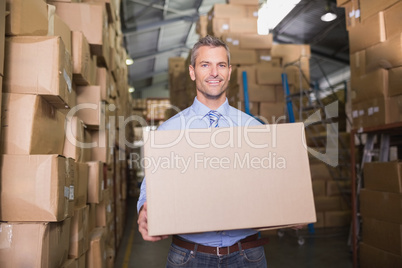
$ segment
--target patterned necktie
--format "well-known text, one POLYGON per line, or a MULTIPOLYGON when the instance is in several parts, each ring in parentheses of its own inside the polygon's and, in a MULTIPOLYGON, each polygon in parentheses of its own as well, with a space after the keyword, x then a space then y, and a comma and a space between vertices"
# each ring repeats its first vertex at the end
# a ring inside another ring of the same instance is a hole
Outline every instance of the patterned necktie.
POLYGON ((222 115, 218 112, 214 110, 210 110, 212 111, 209 111, 207 115, 208 115, 210 122, 209 128, 210 127, 215 127, 213 128, 219 127, 218 124, 218 122, 220 118, 222 115))

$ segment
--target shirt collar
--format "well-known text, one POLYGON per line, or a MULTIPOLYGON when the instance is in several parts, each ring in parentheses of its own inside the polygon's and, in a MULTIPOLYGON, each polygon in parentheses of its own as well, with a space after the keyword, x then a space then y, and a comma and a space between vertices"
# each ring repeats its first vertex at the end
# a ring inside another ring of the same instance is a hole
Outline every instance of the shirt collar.
MULTIPOLYGON (((206 115, 211 109, 199 101, 198 100, 196 96, 195 98, 192 107, 196 115, 198 115, 202 117, 206 115)), ((225 117, 229 115, 229 105, 227 97, 225 101, 216 111, 217 111, 225 117)))

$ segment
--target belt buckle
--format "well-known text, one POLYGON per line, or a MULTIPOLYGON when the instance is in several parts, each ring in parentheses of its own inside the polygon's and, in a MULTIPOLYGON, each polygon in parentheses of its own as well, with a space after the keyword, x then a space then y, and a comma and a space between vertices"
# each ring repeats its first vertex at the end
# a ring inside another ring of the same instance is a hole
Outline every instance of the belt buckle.
MULTIPOLYGON (((226 254, 220 254, 220 247, 216 247, 216 255, 219 256, 223 256, 226 254)), ((231 253, 229 251, 229 247, 227 247, 228 252, 227 253, 227 254, 231 253)))

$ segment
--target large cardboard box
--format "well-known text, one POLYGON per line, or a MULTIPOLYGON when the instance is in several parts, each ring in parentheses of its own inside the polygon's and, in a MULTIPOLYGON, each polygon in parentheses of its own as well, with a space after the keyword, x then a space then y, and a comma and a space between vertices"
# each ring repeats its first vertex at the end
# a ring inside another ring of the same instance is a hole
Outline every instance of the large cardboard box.
POLYGON ((359 253, 360 267, 368 267, 372 268, 381 267, 402 267, 402 255, 393 254, 361 242, 359 245, 359 253))
POLYGON ((326 180, 314 180, 312 181, 313 193, 315 197, 320 196, 325 196, 326 194, 326 180))
POLYGON ((384 20, 384 12, 379 12, 368 18, 349 30, 349 41, 350 53, 354 53, 356 52, 372 46, 378 43, 384 42, 386 39, 386 34, 384 20))
POLYGON ((378 126, 386 124, 394 123, 400 121, 402 113, 399 109, 398 98, 372 98, 374 99, 364 101, 357 103, 353 103, 352 109, 352 113, 353 123, 354 128, 367 127, 378 126))
POLYGON ((378 44, 366 49, 366 72, 369 72, 379 68, 383 68, 388 69, 402 66, 402 31, 401 33, 393 36, 389 38, 384 42, 378 44))
POLYGON ((231 51, 231 64, 249 65, 256 64, 257 62, 257 55, 255 50, 251 49, 238 49, 240 50, 235 50, 231 51))
POLYGON ((352 81, 353 79, 357 81, 361 78, 360 77, 366 74, 365 68, 366 62, 365 64, 366 56, 366 51, 364 50, 362 50, 355 53, 350 54, 350 67, 351 77, 352 81))
POLYGON ((11 93, 37 94, 43 96, 46 100, 57 108, 69 108, 73 102, 72 87, 72 68, 70 55, 66 52, 64 44, 61 38, 57 36, 48 36, 38 37, 12 37, 6 39, 6 48, 5 69, 4 84, 3 91, 11 93))
POLYGON ((399 1, 400 0, 383 0, 379 1, 375 0, 363 0, 365 1, 360 1, 360 5, 361 15, 362 20, 366 20, 367 19, 374 14, 384 10, 391 6, 395 3, 399 1))
POLYGON ((262 85, 281 85, 282 83, 282 78, 283 68, 279 67, 272 67, 266 66, 265 69, 262 65, 261 68, 257 68, 257 84, 262 85))
POLYGON ((45 36, 48 32, 48 11, 47 6, 45 1, 41 0, 32 0, 28 1, 24 0, 6 0, 6 10, 10 13, 6 18, 6 35, 24 35, 45 36))
POLYGON ((103 192, 104 186, 103 179, 104 181, 103 170, 103 163, 99 161, 91 161, 87 163, 89 167, 88 180, 88 198, 87 202, 90 203, 94 203, 99 204, 103 199, 103 192))
POLYGON ((102 101, 101 86, 78 86, 76 90, 77 94, 77 105, 79 105, 79 110, 78 108, 75 114, 84 122, 85 125, 96 128, 102 127, 104 125, 105 115, 105 109, 106 109, 105 105, 102 101))
POLYGON ((72 3, 50 2, 52 4, 56 6, 56 14, 60 16, 70 28, 73 31, 82 31, 91 47, 91 52, 96 55, 102 57, 106 62, 106 66, 109 58, 108 29, 108 21, 105 4, 103 3, 72 3))
POLYGON ((375 191, 366 189, 362 189, 360 195, 360 209, 362 217, 374 218, 378 220, 388 221, 395 223, 402 223, 402 195, 398 193, 392 193, 379 191, 375 191))
POLYGON ((384 11, 385 25, 386 33, 388 38, 395 35, 400 34, 401 30, 402 20, 402 15, 401 17, 402 11, 402 2, 399 2, 384 11))
MULTIPOLYGON (((275 102, 276 100, 277 91, 278 91, 276 86, 270 85, 266 85, 248 84, 248 98, 250 102, 275 102)), ((244 91, 243 86, 241 83, 239 90, 239 99, 244 102, 244 91)))
POLYGON ((304 45, 296 44, 273 44, 271 50, 271 56, 274 57, 282 58, 282 64, 285 65, 285 64, 294 62, 300 59, 305 57, 310 59, 311 53, 310 45, 308 45, 302 44, 304 45))
POLYGON ((74 199, 74 185, 71 185, 71 180, 67 175, 69 170, 74 170, 74 166, 65 158, 57 155, 3 155, 1 175, 1 205, 0 218, 3 221, 60 221, 73 214, 68 213, 72 210, 68 207, 75 205, 69 201, 74 199))
POLYGON ((70 238, 69 254, 69 258, 76 259, 87 251, 89 246, 88 218, 89 216, 89 206, 86 205, 80 208, 76 208, 74 211, 74 215, 71 219, 70 238))
POLYGON ((113 143, 109 143, 114 140, 114 137, 109 137, 109 132, 106 128, 105 130, 98 130, 90 131, 91 139, 94 144, 94 145, 91 149, 91 160, 96 161, 100 161, 105 163, 108 164, 112 163, 113 151, 113 143))
POLYGON ((356 103, 370 100, 374 98, 384 98, 388 96, 388 70, 382 69, 378 69, 372 72, 371 72, 359 77, 352 76, 351 85, 351 91, 352 89, 351 95, 352 103, 356 103))
POLYGON ((342 197, 338 196, 317 196, 314 198, 316 211, 338 211, 343 210, 346 206, 345 202, 342 197))
POLYGON ((358 0, 355 0, 347 2, 344 4, 345 12, 345 16, 346 28, 348 32, 352 27, 354 27, 360 24, 361 20, 360 14, 360 10, 358 0))
POLYGON ((48 103, 40 96, 23 94, 3 93, 2 98, 2 131, 1 144, 2 152, 6 154, 58 154, 62 156, 65 137, 64 130, 65 116, 48 103))
POLYGON ((397 96, 402 94, 402 67, 396 67, 398 68, 393 68, 388 70, 389 79, 388 84, 388 95, 392 97, 393 96, 397 96))
POLYGON ((80 208, 86 205, 87 204, 88 194, 88 183, 89 171, 89 167, 87 163, 76 163, 77 177, 77 184, 75 188, 75 197, 76 195, 75 202, 75 208, 80 208))
POLYGON ((224 4, 215 4, 209 13, 210 16, 217 18, 243 18, 247 17, 247 8, 243 6, 238 5, 224 4))
POLYGON ((398 161, 393 161, 391 162, 376 162, 366 163, 364 166, 364 184, 365 188, 372 190, 379 191, 391 192, 396 193, 402 193, 402 163, 398 161))
POLYGON ((229 0, 229 3, 235 5, 258 5, 259 3, 259 1, 257 0, 229 0))
POLYGON ((278 102, 276 103, 265 102, 261 102, 259 108, 259 113, 260 117, 264 122, 272 124, 284 122, 286 122, 287 112, 286 114, 285 107, 285 103, 278 102))
POLYGON ((37 222, 33 223, 21 222, 4 222, 0 223, 0 267, 20 267, 47 268, 59 267, 67 260, 68 256, 70 233, 70 217, 65 220, 57 223, 37 222))
POLYGON ((258 33, 257 28, 257 18, 255 17, 249 17, 245 18, 233 18, 229 19, 229 29, 230 33, 237 33, 244 34, 248 33, 252 34, 256 34, 258 33))
POLYGON ((402 255, 402 224, 383 221, 365 217, 363 217, 362 232, 362 241, 367 244, 394 254, 402 255))
POLYGON ((340 211, 328 211, 324 212, 324 217, 325 227, 329 228, 334 227, 340 227, 349 226, 351 222, 352 218, 352 214, 350 210, 342 210, 340 211))
POLYGON ((148 230, 150 235, 175 234, 248 228, 280 228, 286 226, 310 223, 316 221, 308 157, 304 139, 304 126, 301 122, 291 124, 267 125, 252 127, 241 127, 198 130, 145 131, 144 157, 146 162, 145 173, 147 180, 148 230), (170 161, 173 149, 174 154, 188 163, 187 168, 175 165, 174 161, 170 161), (153 165, 159 161, 165 161, 164 167, 153 165), (215 204, 225 203, 224 211, 215 204))
POLYGON ((63 149, 63 156, 70 157, 74 159, 78 162, 83 162, 84 150, 88 150, 87 146, 90 146, 90 144, 85 143, 84 136, 84 132, 85 126, 82 120, 81 120, 76 116, 71 117, 66 117, 65 132, 66 136, 63 149))
POLYGON ((108 188, 103 190, 102 197, 103 195, 103 200, 98 204, 96 204, 96 227, 106 227, 110 224, 113 219, 112 195, 112 188, 108 188))
POLYGON ((71 57, 72 54, 72 33, 68 25, 56 14, 54 14, 55 10, 54 6, 49 5, 48 7, 49 11, 49 25, 48 36, 60 36, 63 41, 66 50, 71 57))
POLYGON ((239 39, 240 48, 245 49, 271 49, 273 40, 273 35, 271 34, 267 35, 249 34, 244 34, 240 35, 240 41, 239 39))
POLYGON ((91 85, 95 84, 95 71, 92 69, 96 68, 96 63, 91 56, 90 49, 89 45, 85 37, 82 32, 72 31, 72 50, 73 68, 73 78, 76 84, 81 86, 82 85, 91 85))
POLYGON ((106 262, 106 255, 107 257, 105 243, 106 229, 101 227, 97 228, 95 228, 90 234, 90 242, 89 249, 86 254, 86 267, 91 268, 105 268, 106 262))

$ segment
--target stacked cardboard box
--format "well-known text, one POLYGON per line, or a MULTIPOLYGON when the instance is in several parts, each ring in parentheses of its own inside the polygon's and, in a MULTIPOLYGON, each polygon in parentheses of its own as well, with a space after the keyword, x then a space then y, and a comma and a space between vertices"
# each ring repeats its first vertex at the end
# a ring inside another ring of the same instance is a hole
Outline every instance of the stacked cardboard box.
POLYGON ((105 267, 106 263, 112 264, 115 250, 121 239, 125 220, 126 162, 129 140, 133 137, 132 123, 128 119, 132 110, 132 101, 128 93, 127 68, 125 64, 126 53, 123 47, 119 13, 119 1, 97 1, 89 3, 35 0, 31 1, 11 0, 7 2, 6 45, 2 110, 4 114, 1 144, 2 149, 1 178, 2 187, 0 220, 8 222, 0 230, 0 236, 11 245, 0 249, 0 266, 17 266, 28 261, 35 267, 66 267, 70 265, 81 267, 105 267), (28 232, 34 232, 38 237, 28 236, 28 232), (21 254, 22 244, 27 251, 21 254))
POLYGON ((338 4, 344 6, 350 19, 347 23, 350 42, 352 105, 352 115, 354 128, 377 126, 401 121, 402 117, 399 109, 401 101, 402 92, 400 86, 400 82, 402 62, 402 27, 400 14, 402 10, 402 2, 397 0, 384 1, 355 0, 342 3, 338 0, 338 4), (357 17, 356 14, 362 15, 357 17))
POLYGON ((366 163, 364 167, 364 189, 361 190, 360 197, 360 210, 362 218, 362 241, 360 244, 360 261, 361 267, 398 267, 402 266, 402 227, 401 207, 402 193, 402 163, 397 161, 384 163, 378 162, 366 163))

